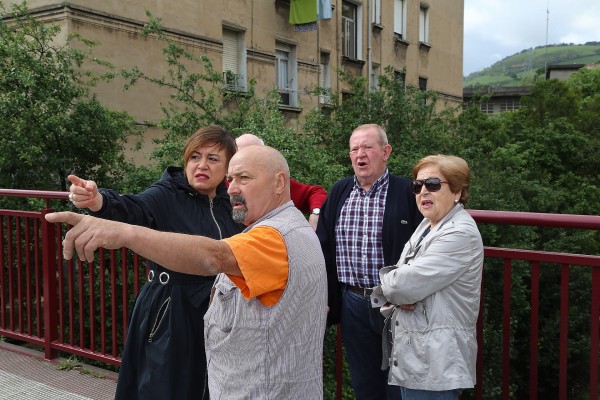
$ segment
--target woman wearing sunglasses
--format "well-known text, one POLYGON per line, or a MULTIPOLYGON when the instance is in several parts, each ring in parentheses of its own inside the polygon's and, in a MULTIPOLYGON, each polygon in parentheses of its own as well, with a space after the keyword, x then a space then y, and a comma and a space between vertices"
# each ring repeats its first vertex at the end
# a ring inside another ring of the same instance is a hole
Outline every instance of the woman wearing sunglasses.
POLYGON ((375 288, 371 300, 374 307, 380 306, 390 332, 387 355, 383 359, 389 362, 389 384, 400 386, 402 400, 457 399, 464 388, 472 388, 476 382, 475 369, 477 348, 476 323, 479 310, 483 260, 483 243, 476 224, 464 207, 468 199, 470 172, 468 165, 462 158, 444 155, 431 155, 422 159, 414 166, 412 187, 418 208, 425 218, 405 246, 397 265, 380 269, 381 285, 375 288))

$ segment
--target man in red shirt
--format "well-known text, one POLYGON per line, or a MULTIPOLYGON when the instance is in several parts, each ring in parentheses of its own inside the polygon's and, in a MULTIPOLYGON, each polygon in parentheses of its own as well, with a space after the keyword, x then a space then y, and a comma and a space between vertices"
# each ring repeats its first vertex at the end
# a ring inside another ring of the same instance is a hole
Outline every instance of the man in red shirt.
MULTIPOLYGON (((327 197, 327 192, 321 186, 304 184, 290 178, 290 185, 291 199, 296 207, 305 214, 309 214, 308 222, 314 230, 316 230, 321 206, 325 201, 327 197)), ((244 133, 236 139, 238 151, 245 147, 253 145, 264 145, 264 141, 256 135, 249 133, 244 133)))

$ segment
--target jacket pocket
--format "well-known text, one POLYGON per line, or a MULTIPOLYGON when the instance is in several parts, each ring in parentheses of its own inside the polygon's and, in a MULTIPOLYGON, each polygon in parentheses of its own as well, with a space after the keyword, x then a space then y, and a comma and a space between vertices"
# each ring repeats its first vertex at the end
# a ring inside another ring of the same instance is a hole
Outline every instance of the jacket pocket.
POLYGON ((151 330, 148 338, 148 342, 152 342, 156 334, 159 330, 162 325, 163 325, 168 313, 170 307, 171 297, 167 297, 161 305, 156 316, 151 330))

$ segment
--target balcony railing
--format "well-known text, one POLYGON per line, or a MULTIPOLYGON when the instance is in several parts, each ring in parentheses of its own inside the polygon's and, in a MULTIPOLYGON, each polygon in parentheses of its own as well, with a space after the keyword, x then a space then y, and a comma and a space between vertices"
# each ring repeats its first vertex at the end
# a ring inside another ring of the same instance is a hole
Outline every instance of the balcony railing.
MULTIPOLYGON (((0 335, 40 346, 48 359, 57 358, 59 351, 118 366, 126 333, 129 309, 146 275, 145 261, 126 249, 116 251, 100 250, 94 264, 62 259, 61 239, 67 227, 45 222, 44 215, 52 211, 50 202, 54 200, 66 200, 69 193, 0 189, 0 197, 24 197, 30 199, 44 199, 41 211, 0 210, 0 335)), ((501 365, 501 370, 495 372, 499 377, 500 392, 494 397, 505 399, 511 398, 511 367, 518 363, 529 363, 529 399, 541 399, 538 381, 540 341, 540 309, 550 289, 540 278, 553 267, 560 270, 556 303, 560 311, 554 328, 558 343, 556 377, 558 392, 551 397, 567 400, 571 394, 567 379, 569 366, 573 361, 570 351, 569 335, 570 307, 570 278, 581 271, 592 276, 588 286, 582 289, 588 293, 589 304, 576 304, 589 310, 589 334, 584 337, 589 342, 588 369, 579 373, 589 375, 589 389, 584 393, 578 393, 577 398, 598 399, 598 386, 600 295, 600 256, 546 252, 504 248, 486 247, 482 304, 477 328, 479 346, 475 398, 484 399, 486 365, 501 365), (527 268, 529 312, 529 359, 511 360, 516 315, 511 314, 511 299, 514 294, 511 279, 514 272, 520 272, 527 268), (496 344, 486 342, 487 319, 492 308, 501 306, 501 342, 496 344), (491 285, 486 285, 490 272, 502 276, 502 290, 495 303, 485 294, 491 285), (484 359, 485 346, 496 346, 497 359, 484 359)), ((536 226, 558 228, 600 230, 600 216, 568 215, 468 210, 479 224, 536 226)), ((337 373, 337 397, 341 398, 341 372, 337 373)), ((338 371, 341 371, 341 351, 338 351, 338 371)))

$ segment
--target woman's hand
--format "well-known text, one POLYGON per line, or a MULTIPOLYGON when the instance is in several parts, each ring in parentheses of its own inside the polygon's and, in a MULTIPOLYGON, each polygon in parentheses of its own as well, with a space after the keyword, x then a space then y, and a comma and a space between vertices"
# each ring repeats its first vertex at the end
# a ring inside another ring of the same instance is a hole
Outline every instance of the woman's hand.
POLYGON ((381 308, 382 313, 387 310, 392 309, 396 307, 407 310, 414 310, 415 308, 414 304, 396 305, 393 304, 388 302, 383 306, 381 308))
POLYGON ((98 211, 102 208, 103 202, 103 197, 98 191, 97 185, 94 181, 88 180, 84 180, 74 175, 69 175, 68 179, 72 184, 69 189, 70 193, 69 198, 73 205, 78 208, 87 208, 94 212, 98 211))

